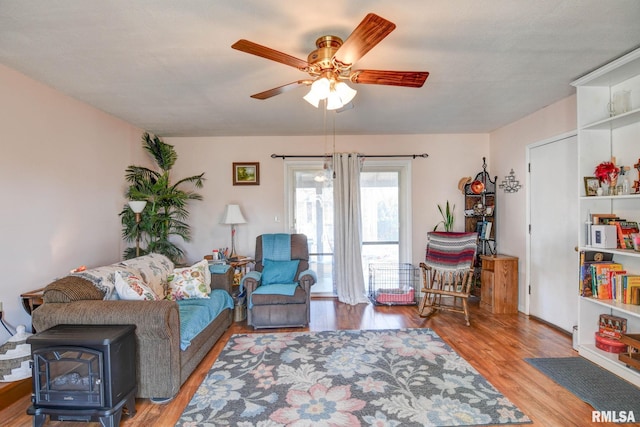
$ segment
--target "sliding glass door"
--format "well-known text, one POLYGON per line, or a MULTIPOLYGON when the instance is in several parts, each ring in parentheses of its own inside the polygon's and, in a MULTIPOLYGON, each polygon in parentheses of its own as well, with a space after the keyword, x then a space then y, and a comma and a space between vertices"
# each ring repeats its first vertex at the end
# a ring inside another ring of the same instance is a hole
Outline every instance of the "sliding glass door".
MULTIPOLYGON (((360 182, 361 189, 362 233, 362 260, 365 283, 367 283, 369 263, 386 263, 411 262, 411 249, 409 211, 409 163, 405 161, 379 161, 367 160, 362 170, 360 182)), ((318 282, 312 289, 314 295, 335 295, 335 287, 333 275, 333 180, 330 171, 326 169, 321 161, 308 161, 306 162, 286 162, 288 216, 287 220, 291 231, 306 234, 309 240, 311 268, 317 272, 318 282)))

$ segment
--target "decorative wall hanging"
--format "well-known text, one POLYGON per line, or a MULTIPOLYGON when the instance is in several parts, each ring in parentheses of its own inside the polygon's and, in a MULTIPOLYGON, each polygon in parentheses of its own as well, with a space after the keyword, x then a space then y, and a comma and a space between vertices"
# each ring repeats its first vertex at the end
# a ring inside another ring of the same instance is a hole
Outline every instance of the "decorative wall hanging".
POLYGON ((521 187, 520 181, 516 179, 513 168, 508 175, 506 175, 504 179, 499 186, 499 188, 503 189, 505 193, 514 193, 518 191, 521 187))

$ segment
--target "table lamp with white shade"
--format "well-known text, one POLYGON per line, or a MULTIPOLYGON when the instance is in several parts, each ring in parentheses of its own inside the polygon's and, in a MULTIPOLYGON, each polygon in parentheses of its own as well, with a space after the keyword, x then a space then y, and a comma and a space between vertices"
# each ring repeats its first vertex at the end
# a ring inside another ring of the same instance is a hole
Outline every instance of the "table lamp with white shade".
POLYGON ((237 257, 235 249, 235 233, 236 231, 235 226, 238 224, 243 224, 247 222, 242 213, 239 205, 235 204, 227 204, 225 211, 221 224, 231 225, 231 253, 229 257, 232 259, 237 257))

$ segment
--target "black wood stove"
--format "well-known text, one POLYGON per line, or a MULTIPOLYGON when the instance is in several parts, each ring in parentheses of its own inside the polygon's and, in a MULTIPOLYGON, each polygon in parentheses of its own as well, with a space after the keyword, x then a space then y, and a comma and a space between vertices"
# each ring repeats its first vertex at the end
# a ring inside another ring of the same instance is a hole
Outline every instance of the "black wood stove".
POLYGON ((28 408, 27 413, 34 416, 33 427, 42 426, 47 414, 54 421, 99 421, 102 426, 115 427, 119 425, 124 406, 131 416, 135 415, 136 371, 135 325, 59 325, 30 337, 26 340, 31 346, 33 369, 33 388, 32 399, 33 405, 28 408))

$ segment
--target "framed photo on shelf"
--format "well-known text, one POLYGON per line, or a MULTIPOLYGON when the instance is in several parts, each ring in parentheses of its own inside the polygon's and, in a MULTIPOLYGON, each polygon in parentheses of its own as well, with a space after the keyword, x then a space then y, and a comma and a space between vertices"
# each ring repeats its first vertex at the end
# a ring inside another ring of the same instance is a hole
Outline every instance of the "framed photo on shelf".
POLYGON ((586 196, 595 196, 597 195, 597 191, 599 187, 599 179, 595 177, 584 177, 585 193, 586 196))
POLYGON ((260 182, 259 177, 259 162, 234 162, 232 166, 233 180, 233 185, 259 185, 260 182))

